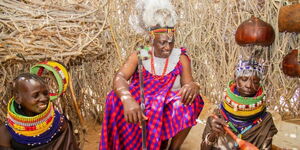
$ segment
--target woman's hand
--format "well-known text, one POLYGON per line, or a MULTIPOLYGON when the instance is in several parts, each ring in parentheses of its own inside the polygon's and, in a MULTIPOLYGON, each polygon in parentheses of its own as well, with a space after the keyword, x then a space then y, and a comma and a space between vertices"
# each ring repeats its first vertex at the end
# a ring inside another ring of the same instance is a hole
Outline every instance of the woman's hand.
POLYGON ((123 105, 124 109, 124 116, 126 121, 130 123, 137 123, 148 119, 144 114, 142 111, 142 110, 139 104, 130 96, 128 97, 127 98, 122 100, 123 105))
POLYGON ((199 91, 200 89, 199 85, 195 82, 191 82, 189 83, 184 85, 180 90, 178 94, 179 95, 181 95, 181 99, 183 104, 185 105, 189 105, 193 102, 197 95, 199 95, 199 91))
POLYGON ((210 124, 212 130, 212 134, 213 133, 216 135, 223 135, 225 133, 224 126, 227 126, 226 122, 222 119, 218 117, 215 115, 214 114, 212 118, 211 116, 212 120, 211 118, 208 123, 210 124))

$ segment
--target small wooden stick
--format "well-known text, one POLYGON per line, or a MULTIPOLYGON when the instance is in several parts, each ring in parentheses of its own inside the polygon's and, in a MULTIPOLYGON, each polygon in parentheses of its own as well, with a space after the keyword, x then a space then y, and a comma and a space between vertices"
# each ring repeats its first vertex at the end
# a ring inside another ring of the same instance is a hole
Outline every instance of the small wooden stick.
POLYGON ((76 95, 75 97, 72 81, 72 77, 70 73, 69 76, 69 82, 71 94, 74 106, 75 106, 76 111, 79 118, 80 123, 82 127, 86 127, 84 125, 83 117, 79 108, 78 107, 77 101, 76 99, 76 95))
MULTIPOLYGON (((233 140, 237 142, 241 150, 258 150, 258 148, 252 144, 248 142, 237 137, 227 126, 223 126, 224 130, 231 136, 233 140)), ((216 115, 213 115, 213 116, 215 119, 218 118, 216 115)))

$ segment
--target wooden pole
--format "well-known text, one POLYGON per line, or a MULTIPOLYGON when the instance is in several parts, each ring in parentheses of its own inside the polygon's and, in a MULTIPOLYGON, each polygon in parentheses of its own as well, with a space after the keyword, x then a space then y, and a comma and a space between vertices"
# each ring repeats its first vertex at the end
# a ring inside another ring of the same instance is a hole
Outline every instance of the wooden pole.
POLYGON ((83 128, 85 128, 84 123, 83 117, 81 112, 78 106, 76 97, 74 91, 72 80, 72 77, 70 73, 69 75, 69 80, 70 78, 69 82, 71 94, 72 100, 78 116, 79 118, 80 123, 83 128))
MULTIPOLYGON (((143 66, 142 63, 142 58, 140 57, 138 57, 138 68, 139 76, 140 88, 140 92, 141 104, 140 104, 143 114, 145 111, 145 104, 144 89, 143 71, 142 73, 143 66)), ((141 123, 142 125, 142 150, 147 150, 146 143, 147 139, 146 122, 144 119, 141 123)))

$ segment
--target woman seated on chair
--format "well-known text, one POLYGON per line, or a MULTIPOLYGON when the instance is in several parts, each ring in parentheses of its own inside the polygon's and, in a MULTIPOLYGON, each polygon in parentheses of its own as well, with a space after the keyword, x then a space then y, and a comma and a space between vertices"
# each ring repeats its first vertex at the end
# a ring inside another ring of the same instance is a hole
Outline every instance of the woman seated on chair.
POLYGON ((143 112, 140 107, 141 102, 138 65, 138 53, 134 51, 117 73, 114 79, 114 90, 107 97, 101 136, 100 143, 100 149, 123 149, 138 150, 142 149, 142 131, 138 123, 146 119, 146 132, 147 136, 146 145, 149 150, 167 149, 169 140, 171 141, 168 149, 179 149, 189 132, 192 126, 196 124, 196 120, 201 112, 204 103, 199 94, 199 84, 193 80, 190 60, 184 48, 174 48, 175 40, 174 27, 176 18, 174 9, 169 2, 165 0, 152 0, 150 1, 144 1, 146 10, 141 15, 146 16, 146 19, 141 20, 146 27, 151 38, 150 46, 146 46, 140 50, 140 56, 143 57, 150 53, 151 58, 142 61, 143 69, 142 74, 144 79, 142 82, 144 83, 145 111, 143 112))

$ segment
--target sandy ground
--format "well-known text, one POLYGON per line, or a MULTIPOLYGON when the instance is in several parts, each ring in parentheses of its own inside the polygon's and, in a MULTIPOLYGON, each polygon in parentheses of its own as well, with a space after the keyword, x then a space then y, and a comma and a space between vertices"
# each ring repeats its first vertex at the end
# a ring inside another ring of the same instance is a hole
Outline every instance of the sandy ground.
MULTIPOLYGON (((287 122, 288 121, 281 121, 280 116, 275 113, 271 113, 273 114, 273 118, 275 121, 276 126, 279 130, 278 134, 274 137, 273 144, 276 145, 273 149, 280 147, 285 149, 294 150, 300 150, 300 141, 299 143, 300 135, 300 120, 295 120, 287 122)), ((197 125, 192 128, 181 148, 181 150, 200 150, 200 144, 202 140, 202 132, 204 128, 205 125, 203 123, 198 123, 197 125)), ((101 127, 98 123, 92 122, 88 122, 87 125, 87 133, 86 138, 83 149, 86 150, 97 150, 98 148, 101 127)), ((211 104, 206 102, 203 110, 199 118, 199 122, 205 122, 208 115, 209 116, 212 112, 213 109, 214 111, 215 106, 211 104)))
POLYGON ((100 123, 94 122, 91 121, 86 124, 87 128, 87 134, 85 138, 85 141, 84 145, 83 150, 98 150, 99 142, 100 139, 101 125, 98 124, 100 123))
MULTIPOLYGON (((202 125, 198 124, 192 128, 190 132, 190 133, 182 146, 181 150, 199 150, 200 148, 201 138, 201 134, 203 130, 203 129, 202 125)), ((98 148, 99 140, 100 136, 101 126, 98 124, 93 124, 95 125, 90 124, 88 127, 86 138, 84 145, 84 150, 97 150, 98 148)))

